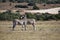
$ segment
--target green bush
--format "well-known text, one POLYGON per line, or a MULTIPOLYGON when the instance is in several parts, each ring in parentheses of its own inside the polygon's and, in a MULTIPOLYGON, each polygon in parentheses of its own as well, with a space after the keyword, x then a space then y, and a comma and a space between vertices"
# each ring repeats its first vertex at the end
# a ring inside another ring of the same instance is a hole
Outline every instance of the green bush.
POLYGON ((26 5, 15 5, 15 8, 28 8, 28 6, 26 5))
POLYGON ((35 5, 34 3, 33 10, 39 10, 39 9, 36 5, 36 3, 35 5))
POLYGON ((7 12, 2 12, 4 13, 0 13, 0 20, 9 20, 18 19, 20 16, 20 14, 9 13, 7 12))
POLYGON ((30 19, 34 18, 35 20, 35 15, 31 13, 26 13, 27 18, 31 18, 30 19))
MULTIPOLYGON (((33 18, 37 20, 43 20, 41 21, 45 20, 43 21, 48 20, 60 20, 60 14, 55 14, 43 13, 36 13, 34 14, 30 13, 26 13, 27 18, 33 19, 33 18)), ((10 12, 6 12, 0 13, 0 20, 7 20, 20 19, 21 17, 22 16, 18 13, 20 12, 12 13, 9 11, 10 12)))

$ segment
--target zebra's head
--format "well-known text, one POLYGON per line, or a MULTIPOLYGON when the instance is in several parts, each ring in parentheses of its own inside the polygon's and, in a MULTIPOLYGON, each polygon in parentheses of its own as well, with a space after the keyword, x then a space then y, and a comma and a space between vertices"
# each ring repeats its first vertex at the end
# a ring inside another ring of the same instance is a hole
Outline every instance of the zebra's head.
POLYGON ((21 19, 24 19, 25 16, 23 15, 21 15, 21 19))
POLYGON ((21 19, 26 19, 27 18, 26 15, 21 15, 21 19))
POLYGON ((23 17, 25 16, 21 16, 21 19, 25 18, 23 17))

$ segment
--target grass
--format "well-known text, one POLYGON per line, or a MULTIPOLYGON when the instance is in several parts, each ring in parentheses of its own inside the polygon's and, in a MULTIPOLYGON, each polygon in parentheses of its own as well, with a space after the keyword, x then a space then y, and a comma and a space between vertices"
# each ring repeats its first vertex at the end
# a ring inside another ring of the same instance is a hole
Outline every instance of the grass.
POLYGON ((21 25, 17 25, 14 32, 13 30, 12 32, 12 22, 10 21, 0 21, 0 40, 60 40, 60 21, 40 21, 36 22, 36 30, 34 32, 32 25, 27 25, 27 31, 22 30, 24 31, 20 30, 22 29, 21 25))

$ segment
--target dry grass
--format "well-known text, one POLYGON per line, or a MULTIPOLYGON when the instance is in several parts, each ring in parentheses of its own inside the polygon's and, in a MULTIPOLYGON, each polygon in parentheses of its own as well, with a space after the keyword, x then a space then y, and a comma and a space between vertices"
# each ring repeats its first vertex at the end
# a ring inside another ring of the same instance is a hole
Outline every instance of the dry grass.
POLYGON ((15 29, 15 31, 10 30, 12 29, 12 22, 10 21, 0 21, 0 40, 60 40, 60 21, 38 21, 36 24, 36 31, 33 31, 32 26, 31 25, 27 25, 27 31, 23 31, 20 29, 22 29, 20 25, 17 25, 15 29))

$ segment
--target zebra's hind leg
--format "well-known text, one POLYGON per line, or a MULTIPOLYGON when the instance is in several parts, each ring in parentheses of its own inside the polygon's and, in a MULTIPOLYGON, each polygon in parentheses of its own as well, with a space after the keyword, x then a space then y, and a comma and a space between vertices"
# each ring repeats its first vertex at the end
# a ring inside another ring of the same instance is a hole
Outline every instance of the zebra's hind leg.
POLYGON ((13 22, 13 26, 12 30, 14 31, 15 25, 16 27, 16 22, 13 22))

